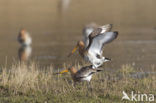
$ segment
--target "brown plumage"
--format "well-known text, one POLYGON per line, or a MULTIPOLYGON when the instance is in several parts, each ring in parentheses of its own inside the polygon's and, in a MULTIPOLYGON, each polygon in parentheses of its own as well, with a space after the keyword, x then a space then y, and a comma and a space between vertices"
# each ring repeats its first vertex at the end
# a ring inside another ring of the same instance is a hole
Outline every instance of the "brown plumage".
POLYGON ((23 46, 27 46, 31 45, 32 41, 32 40, 29 33, 24 29, 21 29, 19 32, 18 38, 17 38, 19 43, 23 46))

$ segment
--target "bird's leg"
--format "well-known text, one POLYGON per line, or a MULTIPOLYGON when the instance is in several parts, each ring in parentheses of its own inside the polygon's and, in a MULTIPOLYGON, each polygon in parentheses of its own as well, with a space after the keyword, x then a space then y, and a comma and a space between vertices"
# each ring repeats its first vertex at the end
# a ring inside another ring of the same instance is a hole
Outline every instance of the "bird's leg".
POLYGON ((96 65, 93 64, 93 69, 96 69, 97 68, 96 65))
POLYGON ((93 60, 93 63, 92 63, 94 67, 94 69, 96 69, 103 64, 104 60, 105 59, 101 58, 99 59, 93 60))
POLYGON ((111 61, 111 59, 106 57, 104 57, 102 58, 103 62, 111 61))
POLYGON ((87 86, 88 90, 90 90, 92 93, 92 87, 91 82, 87 82, 87 86))
POLYGON ((96 61, 93 60, 93 64, 92 62, 93 66, 93 69, 95 69, 99 67, 96 65, 96 61))
POLYGON ((94 62, 93 65, 93 69, 97 69, 101 64, 102 63, 98 63, 94 62))
POLYGON ((75 88, 77 84, 76 82, 73 82, 72 85, 73 88, 75 88))

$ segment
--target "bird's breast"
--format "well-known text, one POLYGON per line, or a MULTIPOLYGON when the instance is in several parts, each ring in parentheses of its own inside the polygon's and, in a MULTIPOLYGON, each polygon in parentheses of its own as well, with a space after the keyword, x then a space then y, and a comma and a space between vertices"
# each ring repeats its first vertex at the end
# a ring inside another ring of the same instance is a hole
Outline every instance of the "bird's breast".
POLYGON ((92 77, 92 75, 91 75, 89 76, 88 76, 84 78, 82 78, 83 81, 87 81, 90 82, 92 77))

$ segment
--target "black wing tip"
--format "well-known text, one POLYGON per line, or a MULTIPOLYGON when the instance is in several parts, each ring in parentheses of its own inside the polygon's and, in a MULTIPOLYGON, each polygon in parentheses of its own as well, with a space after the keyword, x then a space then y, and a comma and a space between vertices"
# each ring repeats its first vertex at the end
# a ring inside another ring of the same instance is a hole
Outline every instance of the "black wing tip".
POLYGON ((118 31, 114 31, 114 33, 118 35, 118 31))
POLYGON ((113 24, 110 24, 108 25, 113 26, 113 24))
POLYGON ((116 39, 119 33, 118 32, 118 31, 114 31, 115 35, 115 37, 116 39))

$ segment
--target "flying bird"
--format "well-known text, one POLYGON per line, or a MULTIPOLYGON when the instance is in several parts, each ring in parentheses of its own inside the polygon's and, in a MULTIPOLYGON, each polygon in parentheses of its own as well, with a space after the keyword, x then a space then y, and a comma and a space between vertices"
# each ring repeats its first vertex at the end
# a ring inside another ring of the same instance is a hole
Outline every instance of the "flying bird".
POLYGON ((84 39, 84 41, 78 41, 77 45, 75 47, 72 51, 68 56, 70 56, 78 49, 79 49, 79 53, 85 60, 90 62, 93 66, 93 68, 97 68, 101 66, 104 62, 110 61, 110 59, 105 57, 103 57, 103 49, 104 45, 109 43, 113 41, 113 40, 117 38, 118 34, 118 32, 117 31, 111 32, 106 32, 109 31, 111 29, 111 25, 107 24, 108 25, 101 26, 94 29, 90 34, 88 33, 89 35, 87 39, 84 39), (89 44, 88 42, 89 40, 89 44))

